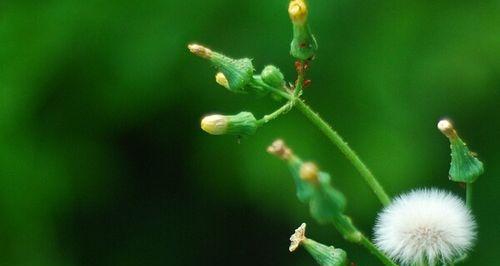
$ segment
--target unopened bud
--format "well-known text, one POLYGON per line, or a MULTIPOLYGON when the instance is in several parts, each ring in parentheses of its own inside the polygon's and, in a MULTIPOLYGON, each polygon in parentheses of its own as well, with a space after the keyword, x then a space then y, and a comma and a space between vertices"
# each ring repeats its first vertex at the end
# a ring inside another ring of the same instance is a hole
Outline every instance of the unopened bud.
POLYGON ((229 119, 228 116, 221 115, 215 114, 217 115, 212 115, 204 117, 201 122, 201 128, 206 132, 213 135, 222 135, 226 133, 227 132, 228 122, 229 119))
POLYGON ((308 14, 308 10, 306 2, 303 0, 291 0, 289 4, 288 11, 291 21, 295 24, 303 24, 306 22, 308 14))
POLYGON ((257 121, 251 112, 240 112, 239 114, 226 116, 217 114, 204 117, 201 122, 201 128, 208 133, 214 135, 251 135, 255 133, 258 127, 257 121))
POLYGON ((318 46, 315 38, 310 31, 307 21, 308 12, 307 3, 303 0, 292 0, 290 2, 288 11, 293 25, 293 39, 291 43, 290 49, 290 53, 292 56, 301 60, 308 60, 314 58, 316 51, 318 46))
POLYGON ((484 172, 484 168, 483 163, 476 158, 476 154, 470 151, 465 142, 460 137, 449 120, 441 120, 438 124, 439 130, 450 140, 451 160, 449 172, 449 178, 453 181, 457 182, 472 183, 484 172))
POLYGON ((201 45, 195 44, 189 44, 188 47, 189 50, 194 54, 199 56, 203 58, 210 59, 212 55, 213 52, 209 49, 201 45))
POLYGON ((283 87, 285 83, 284 76, 280 70, 276 67, 272 65, 268 65, 262 70, 261 75, 262 80, 267 84, 275 88, 281 88, 283 87))
POLYGON ((453 125, 450 120, 444 119, 439 121, 437 126, 440 131, 446 136, 449 138, 455 138, 457 137, 457 133, 453 126, 453 125))
POLYGON ((251 59, 247 58, 238 59, 234 59, 213 51, 207 48, 197 44, 191 44, 187 46, 191 52, 203 58, 209 59, 215 66, 219 72, 223 74, 225 80, 222 84, 218 82, 222 76, 219 75, 219 80, 216 79, 217 82, 232 91, 238 93, 248 93, 254 87, 247 86, 252 80, 253 72, 254 70, 251 59))
POLYGON ((319 170, 316 164, 315 164, 311 162, 307 162, 303 163, 300 169, 300 178, 304 180, 312 183, 316 183, 317 181, 319 170))
POLYGON ((222 72, 218 72, 215 77, 217 83, 222 86, 228 89, 229 89, 229 84, 227 79, 222 72))

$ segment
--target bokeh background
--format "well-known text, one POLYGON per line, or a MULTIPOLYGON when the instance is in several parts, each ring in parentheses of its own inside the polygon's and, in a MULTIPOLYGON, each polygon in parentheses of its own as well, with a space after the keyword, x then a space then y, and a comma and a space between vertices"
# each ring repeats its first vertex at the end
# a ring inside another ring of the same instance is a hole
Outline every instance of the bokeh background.
MULTIPOLYGON (((272 99, 234 95, 215 84, 213 71, 206 62, 189 54, 185 46, 193 40, 235 57, 252 57, 257 70, 270 63, 278 65, 290 80, 294 77, 293 61, 288 54, 291 33, 286 0, 266 1, 198 0, 106 1, 86 0, 21 1, 7 0, 0 3, 0 265, 314 265, 304 250, 291 254, 287 251, 289 234, 302 222, 307 222, 311 238, 346 249, 352 259, 360 265, 379 265, 366 251, 345 241, 332 227, 319 225, 310 218, 306 207, 296 200, 293 183, 284 164, 266 153, 264 148, 278 137, 284 138, 302 158, 313 160, 333 175, 334 183, 348 198, 348 212, 363 231, 369 234, 380 205, 349 162, 299 113, 295 111, 263 128, 254 136, 239 141, 233 137, 210 136, 199 130, 199 121, 204 114, 218 112, 230 114, 246 110, 261 116, 279 107, 272 99)), ((463 195, 463 189, 447 180, 449 157, 448 142, 435 127, 438 119, 444 116, 452 117, 462 136, 485 162, 486 172, 477 183, 474 209, 479 225, 479 239, 467 265, 494 265, 498 258, 500 213, 498 207, 500 140, 500 1, 340 1, 311 0, 311 25, 321 47, 309 73, 312 83, 303 97, 343 135, 371 168, 392 195, 420 187, 439 187, 463 195)))

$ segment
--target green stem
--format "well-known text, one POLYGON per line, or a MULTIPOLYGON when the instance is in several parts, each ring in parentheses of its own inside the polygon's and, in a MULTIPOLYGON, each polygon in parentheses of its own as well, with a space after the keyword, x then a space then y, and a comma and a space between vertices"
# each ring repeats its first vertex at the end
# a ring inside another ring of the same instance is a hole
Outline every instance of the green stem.
POLYGON ((294 102, 292 101, 288 101, 288 102, 272 113, 264 116, 263 118, 257 121, 257 122, 259 125, 263 125, 267 123, 272 120, 276 119, 277 118, 281 115, 289 111, 293 106, 294 102))
POLYGON ((364 236, 362 236, 360 243, 362 245, 366 248, 381 261, 384 265, 397 266, 397 264, 396 264, 391 260, 383 253, 368 239, 364 236))
POLYGON ((472 209, 472 202, 473 188, 473 184, 471 183, 467 183, 466 186, 466 206, 470 209, 472 209))
POLYGON ((334 131, 330 125, 325 121, 307 105, 300 99, 296 99, 296 106, 319 130, 325 134, 332 143, 337 146, 340 150, 354 166, 363 177, 364 179, 373 191, 383 205, 386 206, 391 202, 390 198, 384 190, 383 188, 369 169, 349 146, 336 131, 334 131))

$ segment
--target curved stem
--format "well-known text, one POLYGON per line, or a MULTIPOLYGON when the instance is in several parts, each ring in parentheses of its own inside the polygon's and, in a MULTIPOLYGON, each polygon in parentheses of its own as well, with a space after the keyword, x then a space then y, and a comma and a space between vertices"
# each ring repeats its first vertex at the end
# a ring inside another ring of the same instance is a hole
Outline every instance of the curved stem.
POLYGON ((263 118, 258 120, 257 122, 259 125, 263 125, 274 119, 278 118, 280 115, 284 114, 289 111, 293 107, 294 101, 288 101, 288 102, 272 113, 264 116, 263 118))
POLYGON ((366 248, 381 261, 384 265, 397 266, 397 264, 396 264, 391 260, 383 253, 368 239, 363 235, 361 238, 360 244, 364 246, 366 248))
POLYGON ((389 197, 375 177, 369 169, 357 155, 342 138, 332 127, 307 105, 300 99, 296 99, 296 106, 319 130, 325 134, 332 143, 337 146, 340 150, 354 166, 363 177, 380 201, 384 206, 388 205, 391 201, 389 197))

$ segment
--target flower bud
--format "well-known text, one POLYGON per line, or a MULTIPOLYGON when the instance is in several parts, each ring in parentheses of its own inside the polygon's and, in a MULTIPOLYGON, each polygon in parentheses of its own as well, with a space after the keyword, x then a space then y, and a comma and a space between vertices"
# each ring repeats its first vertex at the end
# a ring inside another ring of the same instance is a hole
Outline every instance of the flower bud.
POLYGON ((268 65, 263 69, 261 73, 261 77, 264 82, 270 86, 277 88, 281 88, 283 87, 285 83, 284 76, 278 68, 272 65, 268 65))
MULTIPOLYGON (((245 93, 249 92, 248 90, 252 88, 247 86, 252 80, 253 72, 254 70, 251 59, 246 58, 238 59, 234 59, 213 51, 207 48, 197 44, 191 44, 187 46, 191 52, 203 58, 209 59, 222 74, 227 82, 222 83, 227 84, 227 88, 231 91, 238 93, 245 93)), ((223 77, 219 75, 219 81, 223 77)))
POLYGON ((345 209, 346 201, 344 196, 341 192, 337 190, 331 185, 330 178, 329 174, 324 172, 320 172, 318 176, 318 184, 315 188, 315 192, 310 200, 310 210, 311 214, 318 222, 323 223, 329 222, 337 220, 342 216, 345 209))
POLYGON ((465 142, 461 139, 450 121, 443 119, 438 124, 438 129, 450 140, 451 156, 451 162, 449 172, 449 178, 453 181, 458 182, 473 183, 484 171, 483 163, 477 159, 475 154, 469 150, 465 142))
POLYGON ((318 175, 319 171, 317 165, 311 162, 307 162, 303 163, 300 169, 300 178, 304 180, 313 183, 317 182, 318 178, 318 175))
POLYGON ((288 10, 290 18, 293 24, 303 24, 306 22, 308 14, 308 10, 306 2, 303 0, 291 0, 289 4, 288 10))
POLYGON ((255 133, 258 127, 257 121, 251 112, 240 112, 239 114, 235 115, 226 116, 217 114, 204 117, 201 122, 201 128, 208 133, 214 135, 251 135, 255 133))
POLYGON ((218 72, 215 77, 216 81, 216 83, 217 83, 222 86, 228 89, 229 89, 229 84, 227 79, 222 72, 218 72))
POLYGON ((323 244, 317 242, 311 239, 306 238, 305 234, 306 224, 302 223, 300 227, 296 229, 294 233, 290 238, 291 244, 289 250, 292 252, 297 249, 299 245, 303 246, 319 265, 324 266, 346 266, 348 262, 347 255, 345 251, 341 249, 337 249, 332 246, 327 246, 323 244))
POLYGON ((294 57, 302 60, 306 60, 314 58, 315 53, 317 49, 317 43, 315 38, 311 32, 307 23, 307 19, 308 13, 307 3, 303 0, 292 0, 290 2, 288 11, 293 25, 293 38, 290 49, 290 54, 294 57))

